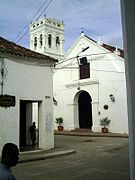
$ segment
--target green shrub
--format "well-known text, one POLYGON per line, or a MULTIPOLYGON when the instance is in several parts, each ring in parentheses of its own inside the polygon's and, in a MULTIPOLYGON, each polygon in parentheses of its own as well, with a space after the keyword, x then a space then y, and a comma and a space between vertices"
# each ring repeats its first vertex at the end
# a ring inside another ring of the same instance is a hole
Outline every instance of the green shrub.
POLYGON ((109 125, 111 120, 107 117, 100 119, 100 125, 104 128, 105 128, 109 125))
POLYGON ((60 126, 63 122, 63 118, 61 117, 55 118, 56 121, 54 122, 60 126))

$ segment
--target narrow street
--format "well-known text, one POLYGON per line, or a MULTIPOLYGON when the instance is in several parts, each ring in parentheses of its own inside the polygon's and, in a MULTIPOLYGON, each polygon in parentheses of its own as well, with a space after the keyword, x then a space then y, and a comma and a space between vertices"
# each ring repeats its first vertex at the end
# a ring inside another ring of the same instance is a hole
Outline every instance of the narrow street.
POLYGON ((128 138, 123 138, 101 137, 85 137, 73 136, 55 135, 55 147, 60 148, 68 148, 75 149, 76 153, 71 155, 57 158, 48 159, 40 161, 35 161, 27 163, 21 163, 17 165, 17 166, 13 168, 13 172, 18 180, 73 180, 84 180, 82 179, 89 180, 129 180, 129 168, 128 145, 128 138))

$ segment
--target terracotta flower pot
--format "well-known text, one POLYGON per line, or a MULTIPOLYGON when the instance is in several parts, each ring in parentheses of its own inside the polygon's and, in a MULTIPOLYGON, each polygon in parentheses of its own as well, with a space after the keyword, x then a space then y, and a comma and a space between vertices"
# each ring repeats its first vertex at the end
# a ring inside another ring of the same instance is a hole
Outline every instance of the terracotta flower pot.
POLYGON ((57 126, 58 130, 59 131, 63 131, 64 127, 62 126, 57 126))
POLYGON ((102 133, 108 133, 108 128, 102 128, 102 133))

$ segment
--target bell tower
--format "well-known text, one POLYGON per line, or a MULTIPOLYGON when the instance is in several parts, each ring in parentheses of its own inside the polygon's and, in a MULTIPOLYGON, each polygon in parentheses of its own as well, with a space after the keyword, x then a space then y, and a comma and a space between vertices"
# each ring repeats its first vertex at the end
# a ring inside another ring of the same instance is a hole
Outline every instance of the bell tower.
POLYGON ((30 24, 30 49, 43 54, 50 56, 59 60, 61 60, 63 59, 65 54, 64 53, 64 25, 63 21, 61 21, 51 18, 42 18, 44 19, 40 19, 35 22, 30 24))

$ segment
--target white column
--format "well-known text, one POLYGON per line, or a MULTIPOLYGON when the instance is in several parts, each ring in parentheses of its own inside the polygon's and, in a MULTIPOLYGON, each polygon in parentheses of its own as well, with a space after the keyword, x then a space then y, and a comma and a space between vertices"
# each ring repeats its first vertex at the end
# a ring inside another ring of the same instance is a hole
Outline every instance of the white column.
POLYGON ((78 103, 74 103, 73 105, 74 117, 74 121, 73 124, 74 122, 72 129, 79 128, 79 114, 78 107, 78 103))
POLYGON ((131 180, 134 180, 135 178, 135 79, 134 81, 135 75, 135 22, 134 24, 135 16, 135 0, 129 0, 131 1, 125 0, 121 0, 122 19, 123 31, 124 44, 125 58, 126 74, 127 92, 128 110, 129 128, 129 142, 130 160, 130 172, 131 180))
POLYGON ((39 104, 39 114, 38 112, 39 116, 39 148, 46 149, 46 150, 49 149, 54 148, 54 137, 53 120, 53 104, 52 97, 48 96, 46 96, 44 100, 40 103, 39 104))

